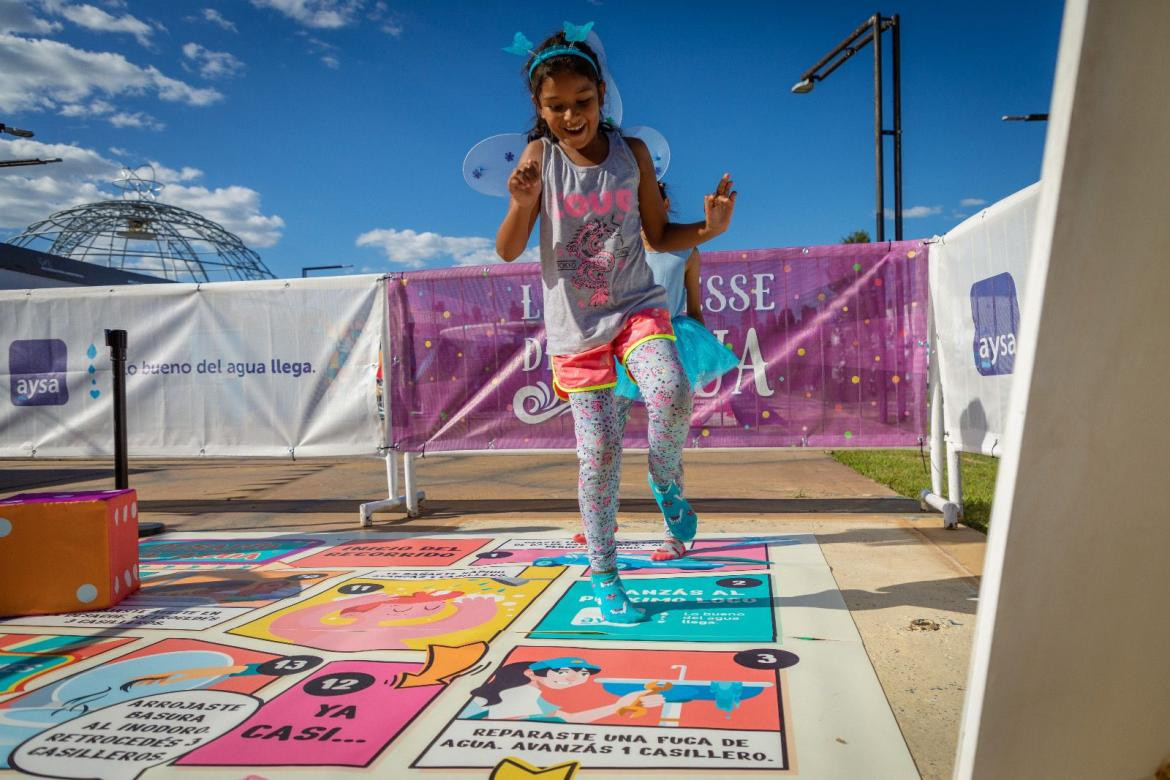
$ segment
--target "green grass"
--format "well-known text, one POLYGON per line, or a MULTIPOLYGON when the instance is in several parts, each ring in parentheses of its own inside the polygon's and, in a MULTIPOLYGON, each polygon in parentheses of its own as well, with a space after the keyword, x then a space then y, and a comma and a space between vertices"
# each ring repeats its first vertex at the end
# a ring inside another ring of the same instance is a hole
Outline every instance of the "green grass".
MULTIPOLYGON (((922 488, 930 488, 929 461, 924 462, 922 453, 913 450, 892 449, 888 450, 839 450, 830 452, 833 458, 861 474, 889 487, 900 495, 917 499, 922 488)), ((998 463, 996 458, 962 452, 961 457, 964 509, 964 524, 983 532, 987 531, 998 463)), ((946 485, 945 474, 942 485, 946 485)))

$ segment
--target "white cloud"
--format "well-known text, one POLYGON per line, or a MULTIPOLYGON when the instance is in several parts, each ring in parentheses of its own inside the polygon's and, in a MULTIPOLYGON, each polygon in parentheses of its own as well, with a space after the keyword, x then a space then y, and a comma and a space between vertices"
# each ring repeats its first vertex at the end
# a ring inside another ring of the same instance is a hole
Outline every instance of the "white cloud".
MULTIPOLYGON (((912 206, 914 207, 904 208, 902 214, 903 218, 919 218, 931 216, 939 214, 942 210, 942 206, 912 206)), ((885 213, 886 217, 892 219, 895 215, 893 209, 886 208, 885 213)))
POLYGON ((11 112, 55 109, 64 105, 80 103, 96 93, 106 96, 154 93, 162 100, 204 107, 223 98, 222 94, 211 88, 197 88, 165 75, 153 66, 139 67, 118 53, 85 51, 58 41, 0 34, 0 95, 0 110, 11 112))
POLYGON ((118 112, 109 116, 107 121, 115 127, 124 128, 128 127, 144 129, 159 130, 165 129, 165 124, 148 114, 141 112, 118 112))
POLYGON ((224 78, 239 75, 244 69, 244 63, 230 53, 212 51, 194 42, 189 42, 182 47, 182 52, 186 58, 193 61, 198 67, 200 75, 208 79, 224 78))
POLYGON ((117 157, 128 157, 131 153, 127 150, 121 147, 111 146, 108 149, 109 153, 117 157))
POLYGON ((115 107, 107 101, 95 99, 87 105, 79 103, 63 105, 59 112, 61 116, 74 117, 103 116, 112 113, 115 107))
POLYGON ((0 33, 22 33, 49 34, 60 30, 63 26, 58 22, 42 19, 36 16, 28 4, 22 0, 0 0, 0 33))
POLYGON ((83 203, 110 199, 109 189, 102 191, 101 187, 116 178, 119 167, 94 151, 67 144, 47 144, 25 139, 0 142, 0 159, 62 158, 63 162, 42 166, 13 169, 0 178, 0 227, 18 231, 58 210, 83 203))
POLYGON ((281 237, 285 222, 277 215, 266 216, 260 213, 260 194, 249 188, 237 185, 212 189, 199 186, 170 185, 164 190, 157 200, 193 211, 218 224, 238 236, 251 249, 274 246, 281 237))
POLYGON ((960 202, 961 206, 972 207, 985 205, 988 201, 978 198, 963 198, 960 202))
MULTIPOLYGON (((23 139, 0 141, 0 159, 18 159, 60 157, 64 162, 44 166, 14 169, 0 179, 0 228, 19 231, 59 210, 87 203, 118 198, 121 194, 111 183, 121 175, 121 166, 92 150, 66 144, 46 144, 23 139)), ((236 184, 212 189, 183 183, 201 178, 202 172, 190 166, 174 169, 154 162, 156 180, 167 185, 157 201, 194 211, 240 237, 251 248, 271 247, 280 239, 285 223, 280 216, 262 214, 260 193, 236 184)))
POLYGON ((339 51, 339 47, 314 36, 305 31, 297 31, 297 34, 305 39, 310 53, 315 53, 335 51, 339 51))
POLYGON ((190 166, 185 166, 179 170, 172 169, 156 161, 152 161, 148 164, 153 168, 155 180, 167 185, 197 179, 203 177, 203 171, 190 166))
POLYGON ((122 128, 129 127, 156 130, 165 129, 165 124, 150 115, 143 112, 132 112, 116 111, 115 106, 107 101, 96 99, 87 104, 79 103, 67 104, 61 107, 59 114, 71 118, 99 118, 116 127, 122 128))
POLYGON ((150 25, 129 14, 116 17, 101 9, 91 5, 71 5, 52 0, 45 0, 44 5, 47 10, 58 15, 79 26, 98 32, 127 33, 134 36, 138 43, 144 46, 151 46, 151 36, 154 30, 150 25))
POLYGON ((225 30, 235 33, 239 33, 235 24, 224 17, 217 10, 210 8, 204 8, 202 13, 204 20, 214 24, 225 30))
POLYGON ((321 54, 320 60, 325 66, 335 70, 340 67, 340 60, 336 53, 340 51, 339 47, 315 37, 304 31, 298 31, 298 34, 305 39, 309 53, 314 55, 321 54))
POLYGON ((401 37, 404 30, 402 23, 394 15, 390 13, 388 4, 382 0, 378 0, 367 15, 367 19, 371 21, 379 24, 381 31, 396 38, 401 37))
POLYGON ((255 7, 273 9, 301 24, 311 28, 324 29, 334 29, 344 27, 353 22, 363 6, 363 0, 250 0, 255 7))
MULTIPOLYGON (((382 251, 389 262, 412 268, 421 268, 428 265, 478 265, 502 262, 495 251, 493 239, 481 237, 452 237, 430 232, 419 233, 410 229, 398 230, 391 228, 372 230, 362 234, 355 240, 358 247, 373 247, 382 251)), ((522 261, 538 259, 538 249, 529 249, 520 257, 522 261)))

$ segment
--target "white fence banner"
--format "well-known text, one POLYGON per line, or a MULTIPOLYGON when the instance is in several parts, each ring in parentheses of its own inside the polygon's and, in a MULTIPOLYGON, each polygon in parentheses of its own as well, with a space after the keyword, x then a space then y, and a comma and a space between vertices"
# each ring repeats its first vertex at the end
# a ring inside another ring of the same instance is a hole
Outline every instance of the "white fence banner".
POLYGON ((256 456, 333 456, 377 453, 384 439, 379 410, 378 360, 385 310, 380 275, 293 280, 0 291, 0 457, 106 457, 113 453, 112 372, 104 329, 125 329, 128 334, 127 368, 128 450, 131 457, 256 456))
POLYGON ((998 455, 1004 429, 1012 383, 1020 317, 1019 301, 1023 301, 1040 184, 1034 184, 996 203, 960 224, 932 245, 930 285, 937 346, 936 358, 943 389, 944 424, 947 440, 964 451, 998 455))

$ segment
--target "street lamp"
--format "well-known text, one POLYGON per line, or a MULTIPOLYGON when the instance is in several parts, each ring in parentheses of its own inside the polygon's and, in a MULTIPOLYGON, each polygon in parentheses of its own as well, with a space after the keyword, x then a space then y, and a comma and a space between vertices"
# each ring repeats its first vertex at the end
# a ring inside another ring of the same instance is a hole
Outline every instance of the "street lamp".
POLYGON ((302 267, 302 278, 308 277, 308 271, 343 269, 350 269, 354 267, 351 265, 323 265, 319 266, 302 267))
POLYGON ((0 168, 39 165, 62 162, 62 158, 38 158, 34 159, 0 160, 0 168))
POLYGON ((31 131, 17 128, 0 123, 0 133, 4 133, 23 138, 32 138, 35 134, 31 131))
MULTIPOLYGON (((0 161, 0 168, 37 165, 61 162, 62 158, 48 158, 46 159, 39 158, 35 159, 29 159, 7 160, 0 161)), ((1 123, 0 124, 0 134, 7 134, 21 138, 32 138, 34 135, 33 131, 17 128, 1 123)))
POLYGON ((1027 122, 1048 121, 1048 113, 1031 113, 1033 114, 1017 115, 1006 115, 1002 116, 1002 121, 1020 121, 1027 122))
POLYGON ((792 93, 803 94, 811 92, 818 81, 822 81, 861 49, 872 42, 874 51, 874 120, 876 171, 876 241, 884 241, 884 136, 893 135, 894 173, 894 222, 895 240, 902 240, 901 90, 900 85, 900 14, 884 18, 879 11, 867 20, 811 68, 806 71, 791 89, 792 93), (893 128, 886 131, 883 120, 881 32, 892 30, 893 128))

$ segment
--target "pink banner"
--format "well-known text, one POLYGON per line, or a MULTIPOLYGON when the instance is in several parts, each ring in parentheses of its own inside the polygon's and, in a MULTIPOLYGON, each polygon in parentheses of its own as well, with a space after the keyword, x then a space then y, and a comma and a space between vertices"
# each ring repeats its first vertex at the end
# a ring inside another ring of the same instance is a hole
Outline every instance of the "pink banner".
MULTIPOLYGON (((689 447, 877 447, 917 445, 926 432, 927 246, 919 240, 888 243, 704 253, 702 268, 702 300, 707 327, 741 359, 738 367, 696 393, 689 447)), ((552 394, 549 356, 545 350, 539 265, 519 263, 395 274, 386 284, 389 298, 387 389, 390 399, 390 444, 399 451, 574 449, 575 442, 570 408, 552 394)), ((646 447, 644 409, 639 403, 632 412, 625 439, 627 447, 646 447)))

